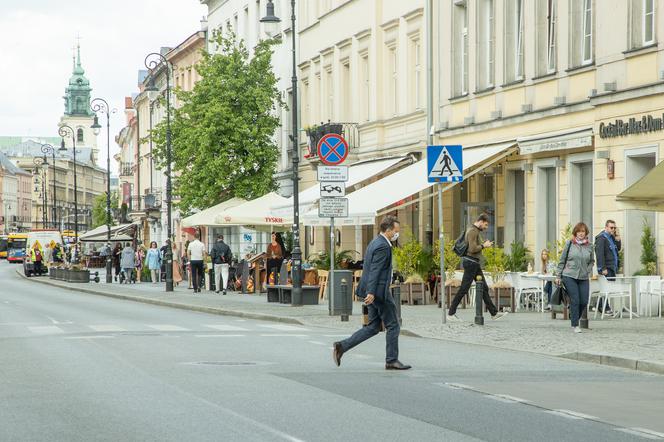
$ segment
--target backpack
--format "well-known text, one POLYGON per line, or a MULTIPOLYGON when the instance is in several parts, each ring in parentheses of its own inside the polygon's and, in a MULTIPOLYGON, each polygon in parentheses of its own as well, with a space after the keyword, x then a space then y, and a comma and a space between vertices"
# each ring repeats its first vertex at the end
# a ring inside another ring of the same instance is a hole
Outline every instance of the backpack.
POLYGON ((455 254, 460 257, 464 257, 467 253, 469 245, 466 239, 466 229, 462 233, 455 241, 453 248, 455 254))

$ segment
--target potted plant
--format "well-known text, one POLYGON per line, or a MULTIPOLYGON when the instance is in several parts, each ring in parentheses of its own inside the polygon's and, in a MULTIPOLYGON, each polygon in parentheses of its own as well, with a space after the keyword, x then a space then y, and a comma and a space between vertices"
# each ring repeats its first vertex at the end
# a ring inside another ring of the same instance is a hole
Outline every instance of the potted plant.
MULTIPOLYGON (((657 244, 656 239, 652 233, 652 229, 646 218, 644 218, 640 243, 641 243, 641 252, 640 261, 642 268, 633 274, 636 278, 636 287, 639 292, 646 292, 648 281, 652 280, 657 273, 657 244)), ((639 307, 639 314, 644 314, 651 310, 646 303, 641 303, 639 307)), ((659 308, 659 300, 655 298, 651 298, 652 306, 652 311, 657 311, 659 308)))
MULTIPOLYGON (((461 281, 456 274, 461 262, 461 258, 453 250, 455 240, 451 238, 445 241, 444 248, 445 285, 444 291, 447 298, 447 305, 451 304, 451 299, 456 295, 461 285, 461 281)), ((437 239, 434 244, 434 258, 436 265, 437 270, 440 262, 440 243, 437 239)), ((440 297, 437 301, 439 307, 443 307, 440 297)), ((441 291, 439 286, 438 291, 439 293, 441 291)))
POLYGON ((65 272, 65 277, 67 282, 76 283, 90 283, 90 271, 82 264, 70 264, 67 268, 65 272))
POLYGON ((412 303, 415 303, 415 298, 420 298, 424 299, 426 295, 426 290, 425 277, 422 276, 422 263, 426 258, 421 243, 415 240, 410 232, 404 231, 404 243, 399 247, 395 247, 393 251, 396 267, 404 279, 401 290, 402 295, 407 292, 408 298, 412 303))
POLYGON ((498 247, 491 247, 483 250, 483 255, 486 261, 485 264, 486 273, 490 275, 492 280, 492 285, 489 289, 495 301, 496 307, 501 311, 501 299, 508 298, 510 307, 514 312, 514 290, 510 283, 505 279, 506 273, 507 256, 505 254, 503 249, 498 247))
POLYGON ((144 265, 139 276, 141 282, 151 282, 151 273, 149 267, 146 265, 144 265))
POLYGON ((523 242, 517 241, 512 241, 510 249, 510 254, 506 258, 506 269, 511 272, 524 272, 528 270, 528 264, 533 261, 529 249, 525 246, 523 242))
POLYGON ((324 134, 321 126, 313 124, 315 125, 307 126, 304 129, 309 141, 309 154, 305 156, 308 158, 317 155, 317 147, 318 143, 324 134))
MULTIPOLYGON (((311 254, 308 261, 314 268, 321 270, 330 270, 330 254, 326 251, 311 254)), ((347 262, 352 260, 353 256, 359 252, 352 250, 335 251, 335 269, 341 269, 345 266, 347 269, 347 262)))

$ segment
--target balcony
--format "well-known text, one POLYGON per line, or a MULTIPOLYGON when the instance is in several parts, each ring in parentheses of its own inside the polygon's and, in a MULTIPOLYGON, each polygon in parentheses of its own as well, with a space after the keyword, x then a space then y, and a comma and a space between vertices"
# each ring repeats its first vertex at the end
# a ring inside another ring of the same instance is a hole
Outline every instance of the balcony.
POLYGON ((149 193, 143 196, 144 203, 144 207, 146 211, 151 210, 159 210, 162 205, 162 199, 161 190, 150 189, 149 193))
POLYGON ((134 172, 134 163, 128 162, 121 162, 120 165, 119 172, 119 176, 121 177, 132 176, 134 172))
POLYGON ((304 158, 315 163, 319 161, 317 150, 318 143, 322 137, 328 134, 337 134, 342 135, 348 144, 350 153, 354 151, 360 146, 358 123, 337 123, 329 122, 316 126, 305 128, 307 144, 304 148, 304 158))

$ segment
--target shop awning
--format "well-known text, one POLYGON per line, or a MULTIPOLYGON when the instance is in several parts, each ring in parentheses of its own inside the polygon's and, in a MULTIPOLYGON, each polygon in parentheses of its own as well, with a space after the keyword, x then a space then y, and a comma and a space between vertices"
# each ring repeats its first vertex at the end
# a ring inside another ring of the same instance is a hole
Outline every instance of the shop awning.
POLYGON ((237 226, 241 225, 254 226, 283 226, 292 224, 292 217, 274 215, 270 208, 285 204, 287 199, 274 192, 272 192, 258 198, 243 203, 227 210, 215 217, 215 225, 224 226, 237 226))
MULTIPOLYGON (((111 226, 111 241, 129 241, 133 240, 136 224, 126 224, 114 226, 111 226)), ((80 241, 89 242, 107 242, 107 225, 103 225, 88 231, 80 235, 80 241)))
POLYGON ((621 203, 627 208, 651 211, 664 211, 664 160, 652 169, 643 177, 638 181, 618 195, 617 194, 616 200, 621 203))
POLYGON ((223 214, 226 210, 237 206, 247 201, 240 198, 232 198, 212 207, 206 209, 182 219, 182 227, 207 226, 212 226, 217 225, 215 218, 219 215, 223 214))
MULTIPOLYGON (((346 183, 346 189, 352 187, 386 171, 393 166, 407 158, 408 157, 392 157, 394 158, 380 159, 360 162, 349 166, 349 179, 346 183)), ((317 182, 316 184, 299 193, 299 201, 300 213, 308 213, 320 199, 320 187, 317 182)), ((273 214, 280 216, 292 216, 293 212, 293 198, 292 196, 287 199, 287 204, 273 207, 272 210, 273 214)))
MULTIPOLYGON (((339 225, 373 225, 380 212, 401 201, 430 187, 431 183, 427 182, 427 160, 423 159, 352 193, 348 196, 349 210, 349 218, 335 219, 335 223, 339 225)), ((468 178, 478 171, 490 166, 516 150, 516 146, 514 142, 468 148, 463 150, 464 179, 468 178)), ((319 218, 317 208, 305 214, 302 221, 307 225, 329 225, 329 218, 319 218)), ((452 188, 451 184, 446 188, 452 188)))

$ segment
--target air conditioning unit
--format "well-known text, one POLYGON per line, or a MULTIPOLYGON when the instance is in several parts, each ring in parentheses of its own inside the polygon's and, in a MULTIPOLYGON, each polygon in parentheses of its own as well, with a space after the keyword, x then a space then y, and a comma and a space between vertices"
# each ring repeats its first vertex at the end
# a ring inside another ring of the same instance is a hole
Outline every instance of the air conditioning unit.
POLYGON ((615 82, 610 82, 604 83, 604 90, 610 92, 615 92, 617 89, 617 82, 613 81, 615 82))
POLYGON ((502 118, 502 112, 501 110, 491 111, 491 118, 494 119, 498 119, 502 118))
POLYGON ((533 107, 532 104, 523 104, 521 107, 522 114, 523 113, 528 113, 532 112, 533 107))
POLYGON ((474 124, 475 120, 474 116, 464 117, 464 125, 470 125, 474 124))
POLYGON ((566 97, 564 96, 558 96, 554 98, 554 105, 557 106, 565 105, 566 103, 566 97))

